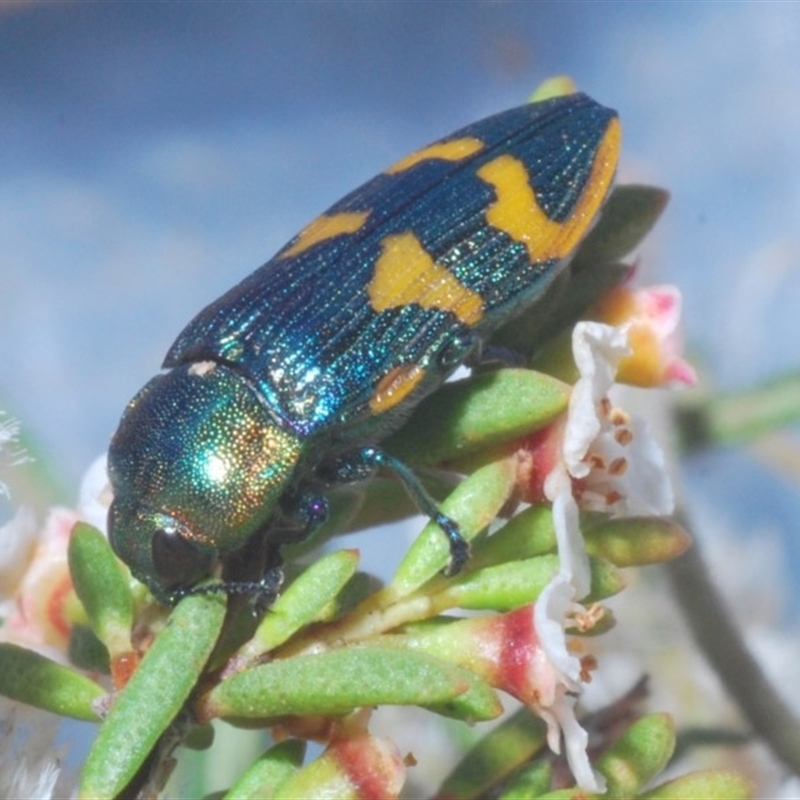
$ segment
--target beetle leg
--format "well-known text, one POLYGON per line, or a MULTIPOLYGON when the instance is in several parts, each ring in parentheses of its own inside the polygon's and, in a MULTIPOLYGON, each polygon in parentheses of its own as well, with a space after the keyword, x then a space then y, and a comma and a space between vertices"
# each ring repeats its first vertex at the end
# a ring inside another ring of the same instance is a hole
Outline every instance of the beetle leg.
POLYGON ((377 447, 367 446, 353 454, 353 463, 370 467, 370 473, 381 467, 393 473, 400 481, 420 511, 436 523, 447 537, 450 551, 450 561, 443 573, 447 576, 455 575, 462 569, 469 557, 469 543, 464 539, 458 524, 440 511, 438 504, 429 494, 413 471, 404 463, 377 447))
POLYGON ((253 602, 253 615, 259 616, 271 606, 278 597, 284 580, 283 561, 278 548, 273 548, 270 552, 261 578, 254 593, 253 602))

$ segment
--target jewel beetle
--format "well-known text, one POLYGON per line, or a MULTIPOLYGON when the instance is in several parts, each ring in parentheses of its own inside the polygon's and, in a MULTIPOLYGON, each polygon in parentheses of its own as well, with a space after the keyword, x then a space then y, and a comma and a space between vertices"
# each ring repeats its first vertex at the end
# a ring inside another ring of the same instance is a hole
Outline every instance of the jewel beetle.
POLYGON ((161 602, 173 603, 202 580, 222 571, 221 591, 276 593, 280 583, 280 545, 309 535, 327 516, 326 488, 361 479, 383 466, 400 478, 422 510, 437 521, 450 542, 452 572, 459 570, 468 552, 456 524, 442 514, 408 467, 382 452, 379 442, 401 426, 415 406, 462 364, 475 362, 488 335, 539 299, 592 225, 613 181, 620 145, 620 124, 615 112, 578 93, 523 105, 479 121, 409 155, 342 199, 300 232, 269 261, 198 314, 176 338, 159 373, 129 403, 110 445, 108 466, 114 497, 109 513, 109 538, 116 553, 161 602), (258 563, 254 582, 226 576, 227 565, 258 563))

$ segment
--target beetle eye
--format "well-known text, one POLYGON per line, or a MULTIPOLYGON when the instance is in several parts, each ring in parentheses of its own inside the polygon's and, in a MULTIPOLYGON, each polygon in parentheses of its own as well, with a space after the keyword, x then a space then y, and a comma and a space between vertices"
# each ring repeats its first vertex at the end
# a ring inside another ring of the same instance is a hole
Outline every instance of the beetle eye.
POLYGON ((160 528, 153 534, 151 546, 152 550, 152 562, 160 582, 168 590, 189 586, 207 575, 210 567, 211 557, 199 551, 195 544, 181 536, 175 528, 160 528))

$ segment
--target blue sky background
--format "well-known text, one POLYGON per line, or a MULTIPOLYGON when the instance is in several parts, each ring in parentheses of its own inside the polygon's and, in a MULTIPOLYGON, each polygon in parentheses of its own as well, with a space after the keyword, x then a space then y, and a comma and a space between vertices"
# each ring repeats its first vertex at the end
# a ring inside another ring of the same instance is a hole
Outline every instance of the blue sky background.
MULTIPOLYGON (((3 3, 0 7, 0 406, 14 414, 40 443, 68 487, 75 487, 92 458, 105 449, 126 402, 156 371, 175 335, 201 307, 257 267, 302 226, 340 196, 412 149, 490 113, 518 104, 547 76, 564 73, 622 116, 625 138, 621 178, 665 185, 674 197, 643 255, 642 272, 650 281, 678 283, 684 291, 687 339, 708 387, 734 389, 798 367, 800 276, 800 3, 501 2, 479 2, 113 2, 3 3)), ((735 562, 738 545, 750 553, 761 537, 780 553, 757 591, 775 594, 786 621, 795 628, 800 568, 797 523, 800 513, 796 476, 777 473, 744 451, 724 451, 693 460, 683 469, 683 486, 708 523, 700 536, 725 532, 735 562)), ((385 558, 378 534, 371 564, 385 558)))
MULTIPOLYGON (((800 5, 788 3, 442 2, 81 2, 5 4, 0 10, 0 400, 40 442, 69 486, 76 486, 88 462, 104 449, 127 399, 156 371, 170 342, 195 312, 261 263, 313 216, 400 155, 481 116, 521 103, 542 78, 563 72, 622 116, 625 134, 622 179, 654 182, 672 190, 672 203, 645 253, 641 270, 650 280, 677 282, 685 292, 687 338, 709 386, 735 388, 797 366, 798 220, 800 213, 800 5)), ((797 487, 743 455, 729 452, 690 464, 687 483, 715 501, 743 535, 762 526, 777 530, 796 566, 797 487)))

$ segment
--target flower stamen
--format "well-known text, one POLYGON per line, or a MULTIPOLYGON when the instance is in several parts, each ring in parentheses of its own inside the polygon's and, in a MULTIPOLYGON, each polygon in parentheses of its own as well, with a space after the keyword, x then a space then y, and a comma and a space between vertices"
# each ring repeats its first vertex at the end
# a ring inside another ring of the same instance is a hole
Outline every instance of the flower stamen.
POLYGON ((627 446, 634 440, 634 432, 628 427, 621 427, 614 431, 614 440, 621 446, 627 446))
POLYGON ((609 474, 615 477, 623 476, 627 472, 628 466, 628 460, 624 457, 617 457, 609 464, 608 469, 609 474))

